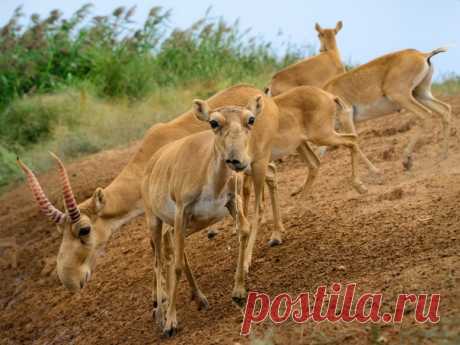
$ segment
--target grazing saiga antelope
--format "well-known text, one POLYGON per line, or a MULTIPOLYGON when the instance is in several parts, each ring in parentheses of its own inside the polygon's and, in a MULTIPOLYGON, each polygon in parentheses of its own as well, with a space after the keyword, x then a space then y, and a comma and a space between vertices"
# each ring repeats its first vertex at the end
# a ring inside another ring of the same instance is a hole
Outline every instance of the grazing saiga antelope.
POLYGON ((426 118, 433 113, 441 118, 443 130, 443 138, 442 159, 447 158, 448 152, 451 111, 451 106, 433 97, 431 90, 433 67, 430 59, 437 54, 448 50, 444 48, 439 48, 427 53, 411 49, 403 50, 385 55, 336 77, 327 82, 323 88, 327 91, 342 98, 347 105, 346 110, 339 113, 339 120, 345 131, 355 133, 354 122, 359 122, 389 114, 403 110, 407 110, 416 116, 419 126, 406 147, 403 156, 403 167, 408 170, 412 167, 412 154, 414 147, 419 140, 425 128, 426 118))
MULTIPOLYGON (((252 130, 266 114, 262 114, 263 104, 263 96, 259 95, 244 108, 239 106, 227 106, 211 109, 205 101, 195 100, 194 107, 197 118, 210 126, 211 130, 195 134, 169 144, 159 149, 147 165, 141 188, 147 224, 152 233, 154 246, 157 300, 156 319, 163 327, 164 334, 171 336, 177 332, 176 302, 179 283, 183 268, 191 275, 184 252, 184 241, 186 237, 220 220, 229 212, 239 226, 239 250, 235 284, 232 297, 239 300, 246 296, 243 266, 246 247, 250 230, 248 222, 242 210, 242 200, 236 192, 238 178, 235 173, 251 169, 252 160, 251 147, 252 136, 258 134, 252 130), (162 300, 162 254, 163 222, 174 227, 173 251, 174 255, 174 270, 172 274, 172 281, 167 292, 168 308, 165 316, 162 300)), ((205 306, 207 302, 200 290, 196 287, 202 301, 198 303, 205 306)))
POLYGON ((320 41, 320 54, 305 59, 289 66, 281 70, 274 75, 268 88, 271 95, 276 96, 294 87, 305 85, 321 87, 331 78, 345 71, 336 42, 336 36, 343 26, 340 20, 333 29, 323 29, 317 22, 315 28, 318 33, 318 37, 320 41))
MULTIPOLYGON (((140 183, 146 164, 155 152, 164 145, 192 134, 209 129, 209 125, 197 119, 194 110, 191 109, 168 123, 157 124, 151 127, 146 134, 143 141, 134 156, 117 177, 105 188, 97 188, 92 196, 75 207, 73 201, 67 207, 67 212, 60 211, 49 202, 35 177, 31 171, 21 164, 28 177, 29 186, 38 198, 39 207, 45 215, 62 230, 62 239, 57 258, 58 274, 63 285, 70 290, 76 291, 82 288, 89 280, 96 264, 97 252, 107 244, 113 232, 135 217, 144 213, 141 197, 140 183), (79 217, 69 221, 69 210, 79 217)), ((259 144, 251 143, 256 174, 261 177, 266 171, 266 161, 270 150, 269 145, 278 127, 277 109, 269 99, 265 104, 265 112, 274 111, 272 123, 265 121, 266 125, 259 136, 259 144)), ((261 94, 260 90, 248 85, 236 85, 220 92, 210 98, 207 102, 211 110, 225 105, 235 105, 244 106, 254 97, 261 94)), ((66 178, 67 200, 75 200, 71 191, 70 184, 66 178)), ((61 176, 65 173, 65 167, 60 163, 61 176)), ((263 184, 263 177, 258 180, 258 185, 263 184)), ((280 217, 277 226, 282 229, 280 217)), ((268 179, 272 176, 269 169, 268 179)))

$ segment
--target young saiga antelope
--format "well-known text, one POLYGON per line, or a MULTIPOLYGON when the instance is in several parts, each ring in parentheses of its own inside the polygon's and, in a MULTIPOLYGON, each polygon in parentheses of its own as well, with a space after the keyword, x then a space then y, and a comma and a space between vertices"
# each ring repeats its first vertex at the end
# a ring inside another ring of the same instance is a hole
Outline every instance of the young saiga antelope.
MULTIPOLYGON (((357 142, 356 133, 336 133, 334 126, 336 114, 345 108, 345 104, 337 97, 319 88, 311 86, 300 86, 292 89, 272 99, 279 108, 279 128, 272 145, 271 159, 275 160, 284 157, 297 151, 306 163, 309 169, 309 173, 301 189, 293 194, 301 192, 306 195, 318 173, 320 162, 309 143, 313 143, 322 146, 336 146, 341 145, 349 148, 351 156, 352 185, 360 193, 365 193, 367 189, 359 178, 358 169, 358 157, 362 158, 370 171, 376 174, 377 170, 361 150, 357 142)), ((251 191, 249 178, 245 178, 243 191, 244 199, 244 212, 247 212, 251 191)), ((245 264, 249 267, 256 238, 256 232, 252 231, 248 242, 247 257, 245 264)), ((269 244, 273 246, 281 243, 281 233, 275 228, 272 234, 269 244)), ((271 194, 277 195, 276 179, 269 188, 274 190, 271 194)))
POLYGON ((302 60, 286 67, 275 74, 272 79, 269 87, 267 88, 272 96, 276 96, 294 87, 307 85, 321 87, 330 79, 336 75, 346 72, 341 60, 340 53, 336 41, 336 35, 342 28, 342 21, 336 23, 336 27, 331 29, 322 28, 317 22, 315 26, 321 46, 319 54, 302 60))
POLYGON ((257 96, 246 107, 226 106, 211 110, 205 101, 194 100, 195 113, 198 119, 209 124, 212 130, 197 133, 164 146, 153 156, 146 168, 142 183, 142 193, 148 226, 151 230, 154 244, 157 303, 156 319, 163 327, 164 334, 171 336, 177 332, 176 302, 179 282, 184 267, 188 276, 190 272, 184 250, 184 238, 221 220, 229 212, 239 226, 239 251, 234 289, 232 295, 236 299, 244 298, 246 294, 243 266, 244 256, 250 230, 249 224, 242 210, 242 201, 236 192, 237 177, 236 172, 242 172, 251 166, 250 145, 251 131, 262 108, 262 96, 257 96), (167 310, 165 315, 161 296, 162 286, 162 253, 163 223, 174 226, 173 250, 174 254, 174 269, 167 293, 167 310))
POLYGON ((273 98, 280 110, 280 127, 272 148, 272 159, 276 160, 293 152, 297 151, 306 163, 310 170, 303 187, 293 194, 301 192, 305 194, 311 187, 318 172, 320 161, 308 143, 320 146, 344 146, 350 149, 351 158, 352 186, 360 193, 366 193, 367 189, 360 179, 358 172, 358 158, 361 157, 370 171, 374 173, 379 172, 361 150, 358 144, 356 134, 352 132, 336 133, 334 126, 336 114, 346 110, 346 106, 340 98, 316 87, 308 86, 300 86, 273 98))
POLYGON ((336 77, 330 80, 323 88, 327 91, 342 98, 347 105, 347 111, 339 113, 339 119, 345 131, 355 133, 354 122, 359 122, 400 111, 405 109, 416 116, 419 126, 403 152, 403 165, 406 170, 412 169, 412 151, 425 130, 427 117, 433 114, 441 118, 443 127, 443 137, 442 160, 448 157, 448 142, 450 129, 451 107, 432 96, 431 89, 433 67, 430 60, 436 54, 447 51, 447 48, 439 48, 427 53, 423 53, 412 49, 404 50, 385 55, 336 77))

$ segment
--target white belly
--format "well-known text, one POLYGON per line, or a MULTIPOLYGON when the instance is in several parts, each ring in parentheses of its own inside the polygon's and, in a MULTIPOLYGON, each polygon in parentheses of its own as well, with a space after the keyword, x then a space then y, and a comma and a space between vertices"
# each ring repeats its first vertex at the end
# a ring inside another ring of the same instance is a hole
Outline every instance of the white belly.
POLYGON ((284 157, 294 153, 296 150, 298 146, 299 145, 291 145, 293 146, 279 147, 274 147, 272 148, 271 159, 273 161, 284 157))
POLYGON ((398 111, 402 108, 398 104, 392 101, 386 97, 383 97, 372 103, 366 104, 354 104, 354 110, 355 108, 354 117, 354 121, 359 122, 378 117, 390 114, 398 111))
MULTIPOLYGON (((188 229, 197 230, 204 228, 223 219, 223 218, 229 214, 228 210, 226 207, 227 203, 233 198, 233 193, 223 192, 219 197, 215 198, 212 193, 209 193, 204 191, 190 206, 187 211, 187 215, 190 217, 189 220, 188 229)), ((169 225, 174 226, 174 222, 176 210, 177 209, 176 204, 169 196, 163 203, 161 210, 158 210, 159 215, 162 220, 169 225)))
POLYGON ((226 206, 230 199, 229 193, 222 193, 221 197, 215 198, 210 195, 203 195, 196 201, 191 209, 191 213, 194 220, 201 222, 216 222, 222 219, 229 214, 228 210, 226 206))
POLYGON ((272 146, 271 155, 271 161, 276 160, 287 156, 292 154, 296 152, 296 150, 302 142, 303 140, 307 140, 304 133, 300 132, 297 127, 295 130, 289 131, 283 131, 282 135, 276 138, 272 146))

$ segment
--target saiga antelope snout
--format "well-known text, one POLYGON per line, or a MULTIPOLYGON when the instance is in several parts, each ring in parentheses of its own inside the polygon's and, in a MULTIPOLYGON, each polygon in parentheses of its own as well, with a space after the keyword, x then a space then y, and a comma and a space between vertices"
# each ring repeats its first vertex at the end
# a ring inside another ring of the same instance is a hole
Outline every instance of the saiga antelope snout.
POLYGON ((222 112, 216 111, 210 113, 206 102, 196 100, 195 103, 196 113, 198 118, 203 121, 207 121, 216 135, 215 142, 216 149, 230 169, 238 172, 243 171, 250 165, 250 158, 248 152, 249 132, 255 122, 255 115, 250 111, 246 109, 242 112, 240 107, 225 107, 225 116, 222 112))

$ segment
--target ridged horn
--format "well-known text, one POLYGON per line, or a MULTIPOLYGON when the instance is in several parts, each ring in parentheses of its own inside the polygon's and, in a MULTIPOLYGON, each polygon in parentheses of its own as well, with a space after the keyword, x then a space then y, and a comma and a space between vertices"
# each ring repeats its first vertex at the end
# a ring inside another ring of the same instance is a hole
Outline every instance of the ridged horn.
POLYGON ((68 215, 72 224, 78 223, 80 220, 80 212, 72 190, 65 166, 62 162, 54 153, 50 152, 53 157, 57 161, 58 165, 61 182, 62 189, 65 203, 67 210, 68 215))
POLYGON ((24 172, 27 178, 27 182, 30 189, 42 213, 52 221, 58 224, 63 224, 66 219, 66 215, 51 204, 40 185, 39 181, 34 174, 18 157, 17 162, 20 167, 24 172))

